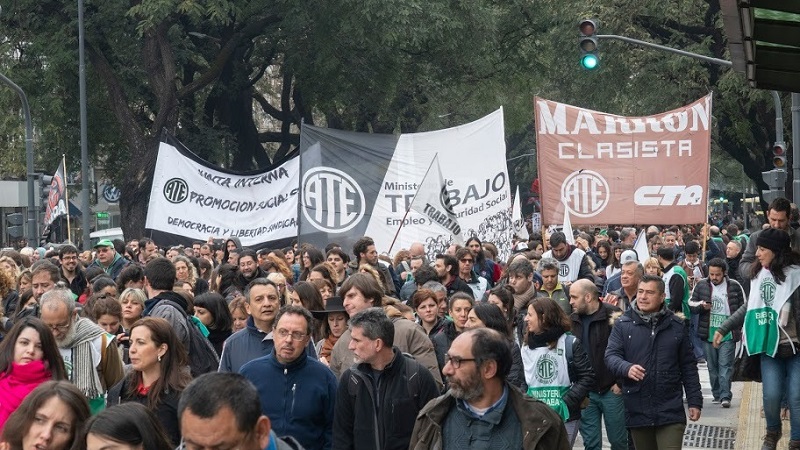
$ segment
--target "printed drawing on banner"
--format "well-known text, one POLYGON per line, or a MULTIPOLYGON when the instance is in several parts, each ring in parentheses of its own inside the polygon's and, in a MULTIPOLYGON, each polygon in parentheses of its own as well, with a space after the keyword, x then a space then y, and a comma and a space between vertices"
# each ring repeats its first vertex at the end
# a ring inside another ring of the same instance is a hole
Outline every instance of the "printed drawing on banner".
POLYGON ((343 233, 356 226, 364 216, 366 207, 365 197, 362 189, 350 175, 338 169, 323 166, 311 169, 306 172, 302 181, 302 204, 301 208, 306 219, 318 229, 328 233, 343 233))
POLYGON ((561 197, 563 202, 569 213, 579 217, 592 217, 602 212, 608 204, 610 199, 610 190, 607 181, 598 173, 594 171, 582 169, 571 173, 563 181, 561 187, 561 197))

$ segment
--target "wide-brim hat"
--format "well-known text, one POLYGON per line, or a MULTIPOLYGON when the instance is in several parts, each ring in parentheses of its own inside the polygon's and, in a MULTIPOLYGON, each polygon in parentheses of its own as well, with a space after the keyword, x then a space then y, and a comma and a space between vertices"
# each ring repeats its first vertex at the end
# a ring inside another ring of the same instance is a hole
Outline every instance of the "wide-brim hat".
POLYGON ((325 310, 319 310, 311 311, 312 315, 316 318, 320 320, 324 320, 329 313, 343 313, 346 315, 348 315, 346 310, 343 305, 343 300, 340 296, 335 296, 327 299, 325 307, 325 310))

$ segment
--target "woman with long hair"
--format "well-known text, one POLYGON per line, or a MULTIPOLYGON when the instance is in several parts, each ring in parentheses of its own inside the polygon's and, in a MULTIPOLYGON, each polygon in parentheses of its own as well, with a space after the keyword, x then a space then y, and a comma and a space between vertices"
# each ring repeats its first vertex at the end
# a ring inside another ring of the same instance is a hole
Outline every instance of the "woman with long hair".
POLYGON ((209 290, 209 286, 207 282, 198 275, 198 270, 191 258, 183 255, 178 255, 173 257, 172 261, 176 271, 176 280, 187 283, 191 286, 193 296, 196 296, 204 293, 209 290))
POLYGON ((441 371, 445 363, 445 355, 453 341, 459 335, 464 331, 468 317, 469 312, 472 308, 474 304, 474 299, 468 294, 459 291, 455 293, 449 298, 448 307, 449 315, 453 321, 446 321, 440 332, 434 335, 432 339, 440 371, 441 371))
MULTIPOLYGON (((16 282, 15 278, 4 270, 0 270, 0 301, 3 301, 0 304, 0 318, 4 315, 7 317, 14 312, 19 296, 16 290, 16 282)), ((5 327, 0 327, 1 332, 5 327)))
POLYGON ((766 428, 762 449, 775 449, 782 435, 781 404, 783 397, 787 395, 790 423, 790 436, 789 449, 800 449, 800 369, 800 332, 800 259, 800 255, 791 249, 791 236, 782 229, 768 228, 754 235, 756 246, 755 259, 749 270, 751 290, 745 307, 739 307, 713 334, 713 346, 718 349, 723 341, 730 338, 730 333, 743 327, 743 342, 749 355, 760 355, 760 368, 763 390, 763 405, 766 428))
POLYGON ((612 248, 611 254, 609 258, 609 263, 606 267, 605 277, 607 280, 616 274, 621 271, 621 255, 624 249, 625 249, 623 244, 614 244, 612 248))
MULTIPOLYGON (((312 283, 305 281, 299 281, 294 286, 293 290, 290 292, 291 304, 296 306, 300 306, 310 311, 320 311, 326 309, 319 291, 312 283)), ((312 325, 312 336, 314 342, 322 338, 324 329, 321 321, 315 319, 312 325)))
POLYGON ((339 282, 338 275, 333 267, 330 263, 324 262, 313 267, 310 273, 307 281, 312 281, 316 279, 323 279, 329 281, 333 286, 337 286, 339 282))
POLYGON ((284 275, 278 272, 268 273, 267 278, 268 280, 273 282, 277 286, 280 299, 281 299, 281 306, 291 304, 290 285, 284 275))
POLYGON ((431 339, 443 329, 446 320, 439 316, 439 302, 434 292, 430 289, 420 288, 412 295, 411 301, 418 319, 418 323, 426 332, 431 339))
POLYGON ((663 270, 657 259, 653 257, 648 257, 645 261, 643 269, 645 274, 650 275, 655 275, 660 277, 663 276, 663 270))
POLYGON ((571 320, 555 300, 545 297, 539 297, 529 300, 525 320, 527 327, 527 335, 521 351, 529 395, 540 399, 556 411, 565 423, 571 448, 574 443, 578 431, 580 419, 580 406, 594 384, 594 373, 587 354, 578 340, 567 333, 571 331, 571 320), (541 364, 549 364, 557 375, 553 377, 540 377, 537 371, 541 364))
POLYGON ((323 324, 323 338, 317 342, 315 348, 320 362, 329 366, 330 355, 334 346, 343 333, 348 329, 348 324, 349 316, 344 307, 341 297, 333 297, 328 300, 325 306, 324 310, 317 310, 311 311, 314 317, 323 324))
POLYGON ((11 450, 45 449, 50 450, 66 450, 71 448, 79 432, 90 415, 89 404, 85 397, 74 384, 67 381, 48 381, 41 384, 30 393, 5 423, 0 448, 4 445, 11 450))
POLYGON ((85 426, 81 437, 73 448, 75 450, 91 450, 120 449, 124 448, 150 450, 171 450, 175 448, 169 443, 169 439, 154 413, 143 405, 135 403, 119 405, 106 409, 90 419, 85 426))
POLYGON ((233 318, 232 317, 226 301, 219 293, 207 292, 198 296, 194 300, 194 314, 206 327, 210 331, 207 337, 214 347, 218 355, 221 354, 224 342, 232 333, 233 318))
POLYGON ((177 409, 180 394, 191 379, 186 351, 167 320, 153 317, 145 317, 134 324, 130 332, 131 345, 129 352, 132 370, 118 383, 108 391, 107 407, 127 402, 135 402, 143 404, 154 411, 167 432, 172 444, 176 446, 180 441, 180 430, 177 409))
POLYGON ((18 321, 0 344, 0 429, 12 413, 22 402, 25 397, 39 385, 51 379, 58 380, 66 380, 66 373, 64 363, 53 335, 49 328, 39 319, 35 317, 24 317, 18 321))
POLYGON ((315 266, 324 262, 325 258, 324 254, 319 250, 312 246, 306 246, 302 251, 302 258, 301 271, 299 281, 306 281, 311 271, 315 266))
POLYGON ((266 260, 272 263, 273 268, 275 272, 279 273, 284 276, 286 280, 293 280, 293 273, 290 267, 286 263, 285 259, 276 255, 272 252, 266 256, 266 260))
POLYGON ((227 263, 222 263, 215 271, 216 275, 213 277, 212 290, 220 294, 228 301, 242 294, 235 285, 238 275, 238 267, 227 263))
POLYGON ((506 318, 500 309, 489 303, 481 302, 475 304, 469 313, 465 329, 472 329, 484 327, 492 329, 499 332, 508 339, 511 347, 512 355, 512 364, 511 369, 507 377, 508 382, 524 391, 527 390, 527 383, 525 378, 524 365, 521 356, 520 346, 514 341, 513 332, 506 318))

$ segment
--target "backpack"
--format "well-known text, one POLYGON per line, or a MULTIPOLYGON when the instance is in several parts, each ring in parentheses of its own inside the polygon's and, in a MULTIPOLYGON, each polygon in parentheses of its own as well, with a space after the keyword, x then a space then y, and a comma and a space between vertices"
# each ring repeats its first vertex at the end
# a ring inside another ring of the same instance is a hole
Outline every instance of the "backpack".
POLYGON ((187 327, 189 332, 189 348, 187 348, 188 358, 192 377, 195 378, 203 374, 217 371, 219 367, 219 357, 209 340, 205 338, 200 330, 184 311, 180 305, 170 300, 162 300, 158 303, 163 303, 171 306, 180 311, 187 323, 187 327))
MULTIPOLYGON (((408 364, 409 360, 416 362, 416 359, 410 354, 403 352, 402 355, 406 357, 405 372, 409 396, 418 404, 421 388, 419 373, 420 364, 408 364)), ((358 389, 357 383, 353 376, 351 375, 348 380, 348 394, 356 397, 358 389)))

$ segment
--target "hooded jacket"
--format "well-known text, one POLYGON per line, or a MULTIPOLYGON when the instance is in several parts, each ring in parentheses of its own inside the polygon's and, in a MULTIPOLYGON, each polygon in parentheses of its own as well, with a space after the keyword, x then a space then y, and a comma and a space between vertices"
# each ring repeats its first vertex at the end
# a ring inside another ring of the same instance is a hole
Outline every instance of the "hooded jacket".
POLYGON ((187 301, 181 295, 171 291, 163 291, 145 302, 145 308, 142 315, 144 317, 157 317, 162 318, 168 321, 175 332, 178 338, 187 350, 190 348, 189 336, 189 325, 186 318, 187 301), (183 308, 183 312, 177 310, 173 305, 161 303, 162 300, 168 300, 177 304, 183 308))
POLYGON ((130 262, 126 259, 122 257, 119 253, 115 253, 115 257, 113 262, 107 267, 104 266, 100 263, 99 259, 95 259, 88 267, 98 267, 100 268, 113 279, 116 281, 117 277, 121 272, 130 262))
POLYGON ((685 389, 689 407, 702 409, 703 399, 696 361, 689 336, 689 328, 683 317, 675 314, 663 304, 659 317, 654 323, 645 321, 636 308, 630 308, 614 324, 605 354, 606 365, 613 375, 623 380, 621 386, 626 413, 626 424, 629 428, 644 427, 654 427, 687 422, 682 398, 685 389), (634 381, 627 376, 634 363, 644 367, 646 372, 643 381, 634 381))
POLYGON ((332 445, 332 431, 337 384, 334 376, 326 366, 314 359, 308 357, 307 349, 294 361, 288 364, 282 364, 276 359, 274 350, 271 354, 256 359, 242 366, 239 372, 256 386, 261 400, 262 413, 270 418, 272 428, 277 434, 292 436, 307 450, 330 450, 332 445))

